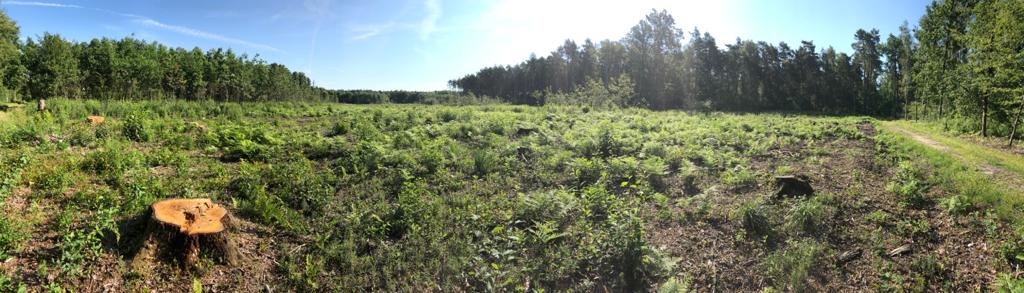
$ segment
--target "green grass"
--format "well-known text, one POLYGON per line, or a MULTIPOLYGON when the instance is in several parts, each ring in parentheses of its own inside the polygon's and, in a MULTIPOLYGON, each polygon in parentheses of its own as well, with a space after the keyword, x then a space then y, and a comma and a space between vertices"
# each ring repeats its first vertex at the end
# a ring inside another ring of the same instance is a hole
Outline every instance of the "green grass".
POLYGON ((1006 151, 993 148, 975 143, 950 135, 937 127, 939 126, 902 120, 900 121, 886 122, 885 125, 891 125, 906 129, 915 132, 925 134, 931 139, 936 141, 948 147, 950 151, 971 161, 983 162, 1003 169, 1011 172, 1019 176, 1024 176, 1024 156, 1017 155, 1006 151))

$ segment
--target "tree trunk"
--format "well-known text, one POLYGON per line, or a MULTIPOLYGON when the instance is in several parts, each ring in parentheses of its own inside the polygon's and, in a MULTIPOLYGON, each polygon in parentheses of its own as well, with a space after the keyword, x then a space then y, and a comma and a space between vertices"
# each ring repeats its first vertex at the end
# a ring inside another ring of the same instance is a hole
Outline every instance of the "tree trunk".
POLYGON ((1022 96, 1021 102, 1019 106, 1018 107, 1013 124, 1011 128, 1011 132, 1009 136, 1008 147, 1012 147, 1016 133, 1017 127, 1018 129, 1021 113, 1023 109, 1024 111, 1024 96, 1022 96))
POLYGON ((983 137, 987 137, 988 115, 988 100, 989 96, 988 94, 984 94, 982 100, 982 135, 983 137))

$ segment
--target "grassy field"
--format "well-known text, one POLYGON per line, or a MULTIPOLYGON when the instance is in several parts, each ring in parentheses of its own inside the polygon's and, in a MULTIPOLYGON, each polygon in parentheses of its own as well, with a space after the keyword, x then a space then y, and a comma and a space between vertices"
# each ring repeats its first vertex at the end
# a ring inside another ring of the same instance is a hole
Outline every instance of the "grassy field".
MULTIPOLYGON (((182 102, 110 102, 54 100, 48 113, 20 110, 0 116, 0 218, 0 290, 130 290, 181 291, 190 288, 232 292, 277 291, 755 291, 964 291, 1021 288, 1013 270, 1024 261, 1024 244, 1015 232, 1019 194, 998 191, 997 182, 960 162, 956 155, 932 149, 871 119, 636 110, 593 110, 575 107, 374 105, 182 102), (228 266, 215 255, 203 255, 197 268, 182 270, 173 259, 154 258, 147 267, 130 266, 150 203, 168 197, 209 198, 228 207, 238 222, 232 233, 242 255, 242 265, 228 266), (816 191, 810 196, 778 197, 773 182, 775 175, 805 175, 816 191), (105 115, 107 122, 95 126, 84 122, 87 115, 105 115)), ((998 159, 1010 171, 1019 157, 998 159)))

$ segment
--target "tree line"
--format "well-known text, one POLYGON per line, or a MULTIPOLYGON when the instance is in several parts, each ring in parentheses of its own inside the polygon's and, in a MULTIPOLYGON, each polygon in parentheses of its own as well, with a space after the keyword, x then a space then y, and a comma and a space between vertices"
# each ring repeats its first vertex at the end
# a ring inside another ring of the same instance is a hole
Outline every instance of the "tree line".
POLYGON ((0 10, 0 100, 15 101, 54 97, 129 100, 174 98, 192 100, 239 101, 325 101, 351 103, 474 103, 480 98, 448 91, 428 92, 404 91, 333 90, 316 86, 304 73, 290 70, 282 64, 269 63, 258 56, 239 55, 230 49, 217 48, 204 51, 198 48, 189 49, 169 47, 156 42, 148 42, 131 37, 119 39, 98 38, 85 42, 70 41, 57 34, 46 33, 42 36, 21 41, 17 24, 0 10))
POLYGON ((797 46, 739 39, 721 48, 712 36, 695 29, 688 35, 675 26, 675 19, 665 11, 653 11, 632 28, 621 40, 585 41, 581 44, 569 39, 545 57, 532 56, 520 64, 488 67, 449 82, 450 87, 478 95, 494 96, 511 103, 536 105, 566 100, 566 92, 585 95, 567 99, 584 103, 609 100, 601 95, 586 97, 587 93, 616 91, 615 104, 665 109, 740 111, 789 111, 834 114, 856 114, 943 120, 961 129, 987 134, 995 126, 1002 135, 1011 128, 1021 107, 1024 55, 1024 2, 1017 0, 942 0, 931 3, 915 29, 905 23, 883 40, 877 29, 855 31, 851 45, 852 55, 830 48, 818 49, 812 41, 803 41, 797 46), (631 90, 621 90, 625 83, 631 90))
POLYGON ((286 66, 276 63, 268 63, 257 56, 253 57, 220 48, 210 50, 174 48, 155 42, 147 42, 131 37, 120 39, 99 38, 84 42, 69 41, 56 34, 46 33, 37 39, 29 38, 23 43, 19 38, 19 27, 4 13, 0 12, 0 63, 3 67, 3 84, 2 95, 11 100, 57 97, 104 99, 134 99, 177 98, 194 100, 244 101, 299 100, 320 100, 327 91, 315 86, 306 74, 289 70, 286 66))
POLYGON ((636 25, 619 41, 604 40, 596 43, 588 39, 581 44, 569 39, 546 57, 532 56, 522 63, 510 66, 494 66, 449 82, 450 86, 474 94, 500 97, 511 103, 545 104, 553 94, 577 91, 591 87, 631 84, 633 88, 617 101, 620 106, 638 106, 659 109, 688 109, 738 111, 792 111, 886 115, 901 107, 896 99, 882 95, 879 84, 883 70, 881 59, 913 51, 913 39, 908 28, 904 25, 899 36, 893 36, 885 43, 881 43, 878 30, 858 30, 855 35, 853 56, 828 48, 820 50, 810 40, 793 47, 783 42, 778 44, 738 39, 721 50, 715 37, 694 28, 687 39, 684 32, 675 26, 674 17, 664 11, 653 11, 636 25))

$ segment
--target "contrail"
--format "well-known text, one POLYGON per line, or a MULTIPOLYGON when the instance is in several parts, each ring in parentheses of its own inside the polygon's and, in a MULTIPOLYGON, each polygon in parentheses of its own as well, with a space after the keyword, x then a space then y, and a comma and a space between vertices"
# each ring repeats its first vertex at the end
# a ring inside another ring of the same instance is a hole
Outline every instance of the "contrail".
POLYGON ((101 8, 91 8, 78 5, 47 2, 27 1, 2 1, 0 4, 8 5, 27 6, 58 8, 83 9, 87 9, 134 19, 137 22, 144 25, 158 28, 186 35, 212 40, 236 44, 258 49, 282 53, 287 53, 282 50, 268 45, 256 43, 187 27, 174 25, 163 23, 154 19, 140 15, 120 12, 101 8))

